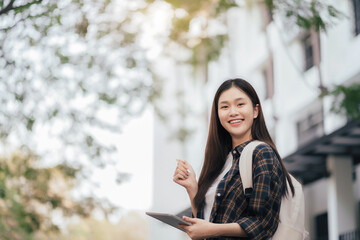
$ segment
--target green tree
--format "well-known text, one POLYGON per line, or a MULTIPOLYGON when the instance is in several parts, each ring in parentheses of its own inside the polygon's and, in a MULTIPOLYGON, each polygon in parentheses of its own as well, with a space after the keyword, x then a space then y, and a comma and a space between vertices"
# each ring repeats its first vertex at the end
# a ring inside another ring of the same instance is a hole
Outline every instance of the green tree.
POLYGON ((76 183, 76 175, 79 170, 71 167, 65 164, 59 164, 53 167, 41 167, 40 157, 35 154, 25 147, 24 147, 7 156, 0 157, 0 234, 2 240, 15 240, 34 239, 35 234, 40 232, 45 235, 58 233, 59 227, 52 220, 54 209, 64 217, 76 216, 85 217, 89 217, 94 208, 98 208, 102 205, 91 198, 84 199, 76 201, 71 197, 71 191, 76 183))
POLYGON ((133 240, 144 240, 148 239, 148 224, 142 215, 136 212, 128 212, 122 216, 118 223, 114 224, 106 220, 96 220, 92 218, 86 218, 75 224, 69 226, 68 232, 53 237, 53 240, 99 240, 99 239, 106 240, 120 239, 133 240))
MULTIPOLYGON (((123 1, 119 2, 103 0, 99 1, 27 1, 14 0, 10 1, 0 1, 0 104, 1 108, 0 129, 0 137, 4 140, 15 138, 35 149, 38 130, 45 130, 62 139, 62 143, 68 148, 72 148, 78 158, 83 157, 91 160, 93 164, 100 166, 111 160, 109 153, 114 150, 113 145, 101 142, 90 129, 99 129, 111 132, 120 132, 122 126, 130 117, 141 113, 145 106, 158 95, 158 85, 154 88, 154 75, 151 70, 151 65, 146 56, 148 50, 140 42, 142 35, 142 23, 145 19, 138 6, 142 1, 123 1), (113 113, 110 117, 103 115, 110 111, 113 113)), ((70 160, 68 156, 60 156, 65 160, 70 160)))
MULTIPOLYGON (((52 193, 54 189, 47 185, 57 177, 71 188, 89 177, 89 168, 102 167, 117 161, 115 144, 105 138, 121 132, 122 127, 130 118, 139 114, 159 95, 161 90, 148 57, 149 46, 143 44, 145 38, 149 37, 144 30, 144 23, 148 20, 143 11, 143 0, 112 1, 108 0, 91 1, 79 0, 69 1, 47 0, 0 0, 0 137, 2 145, 0 149, 14 149, 18 146, 26 145, 35 152, 41 155, 41 164, 32 154, 28 153, 21 157, 11 155, 12 160, 20 159, 15 168, 10 172, 4 162, 1 167, 1 218, 0 235, 10 239, 32 239, 34 232, 45 232, 58 229, 50 217, 54 209, 60 209, 65 216, 79 215, 88 216, 94 208, 99 208, 106 213, 111 213, 114 207, 102 200, 92 196, 85 196, 80 203, 69 197, 67 191, 52 193), (40 168, 39 165, 56 167, 40 168)), ((125 181, 126 174, 119 171, 119 182, 125 181)))
POLYGON ((211 1, 201 0, 197 1, 185 0, 145 0, 149 3, 160 1, 166 2, 171 5, 174 11, 171 31, 169 39, 184 48, 192 51, 190 62, 196 67, 201 66, 205 68, 205 78, 207 78, 207 66, 210 61, 216 60, 225 44, 227 37, 227 33, 219 31, 210 31, 214 24, 222 24, 224 29, 226 29, 226 19, 225 14, 230 8, 237 7, 246 7, 250 9, 254 5, 265 5, 272 13, 285 17, 288 24, 309 30, 314 29, 317 31, 326 31, 342 14, 334 7, 319 0, 306 1, 290 0, 246 0, 242 1, 232 0, 219 0, 211 1), (191 30, 194 26, 200 28, 195 35, 191 30))
POLYGON ((328 91, 322 95, 324 96, 332 96, 334 99, 331 110, 333 112, 347 117, 354 120, 360 121, 360 83, 354 83, 349 86, 340 85, 336 85, 331 91, 328 91))

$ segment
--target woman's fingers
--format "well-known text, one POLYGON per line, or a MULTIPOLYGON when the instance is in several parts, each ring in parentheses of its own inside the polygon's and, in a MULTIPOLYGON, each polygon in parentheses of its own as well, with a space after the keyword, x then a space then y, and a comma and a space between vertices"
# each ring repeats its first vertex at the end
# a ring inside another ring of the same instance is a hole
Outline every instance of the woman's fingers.
POLYGON ((188 168, 185 162, 186 161, 180 160, 178 160, 178 162, 177 167, 180 168, 187 169, 188 168))
POLYGON ((177 160, 177 166, 174 173, 173 177, 173 181, 178 184, 188 189, 189 188, 194 189, 196 184, 196 177, 194 172, 190 164, 183 160, 177 160))
POLYGON ((174 179, 184 180, 187 179, 188 176, 187 175, 180 172, 181 173, 178 173, 174 174, 174 179))
MULTIPOLYGON (((192 224, 196 223, 196 220, 194 218, 190 218, 186 216, 181 217, 186 221, 192 224)), ((191 226, 187 225, 179 224, 179 228, 180 227, 185 230, 186 230, 191 226)))
POLYGON ((188 175, 189 177, 189 171, 184 165, 184 164, 179 161, 178 160, 178 164, 174 174, 174 176, 177 175, 179 175, 183 177, 183 178, 187 178, 188 175))
POLYGON ((181 175, 185 177, 188 177, 189 175, 188 171, 185 169, 177 169, 175 172, 175 174, 177 174, 181 175))
POLYGON ((189 169, 187 168, 186 167, 182 165, 178 165, 176 169, 176 170, 180 170, 185 172, 189 172, 187 170, 189 169))
POLYGON ((188 175, 183 171, 177 170, 174 174, 173 178, 175 182, 178 182, 178 180, 183 180, 181 181, 186 180, 188 179, 188 175))
POLYGON ((192 218, 185 216, 183 216, 183 219, 188 222, 192 224, 195 224, 196 222, 196 218, 192 218))
POLYGON ((185 170, 187 174, 191 173, 192 172, 192 168, 190 164, 183 160, 177 160, 178 162, 178 167, 182 169, 183 170, 185 170))

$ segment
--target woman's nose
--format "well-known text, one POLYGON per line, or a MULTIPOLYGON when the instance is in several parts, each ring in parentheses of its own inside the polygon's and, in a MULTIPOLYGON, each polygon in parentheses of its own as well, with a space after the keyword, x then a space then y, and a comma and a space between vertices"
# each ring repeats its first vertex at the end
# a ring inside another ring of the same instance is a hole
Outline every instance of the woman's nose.
POLYGON ((236 108, 234 107, 230 107, 230 112, 229 110, 230 116, 238 115, 238 112, 236 108))

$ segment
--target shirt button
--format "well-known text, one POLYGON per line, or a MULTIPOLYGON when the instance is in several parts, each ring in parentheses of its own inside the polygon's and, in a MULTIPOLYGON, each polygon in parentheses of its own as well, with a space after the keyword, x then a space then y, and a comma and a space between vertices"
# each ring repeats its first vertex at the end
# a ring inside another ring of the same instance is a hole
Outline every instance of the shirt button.
POLYGON ((233 154, 236 154, 237 153, 236 150, 233 150, 233 154))
POLYGON ((221 195, 221 193, 217 193, 217 196, 220 197, 221 195))

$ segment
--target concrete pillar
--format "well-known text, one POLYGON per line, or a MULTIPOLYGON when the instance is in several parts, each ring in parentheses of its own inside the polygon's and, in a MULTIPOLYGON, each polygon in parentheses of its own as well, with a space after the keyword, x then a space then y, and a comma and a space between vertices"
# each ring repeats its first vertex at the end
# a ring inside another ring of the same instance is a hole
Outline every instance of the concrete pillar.
POLYGON ((331 240, 338 240, 340 234, 347 232, 352 231, 356 228, 356 211, 355 198, 353 190, 353 186, 352 173, 353 172, 352 159, 350 156, 339 156, 329 155, 327 158, 327 168, 330 173, 328 188, 328 216, 329 238, 331 240))
POLYGON ((360 165, 357 165, 356 168, 356 180, 354 188, 355 199, 356 203, 357 210, 355 211, 358 213, 357 216, 357 221, 356 225, 358 226, 358 229, 360 229, 360 206, 359 202, 360 198, 360 180, 359 182, 360 176, 360 165))

